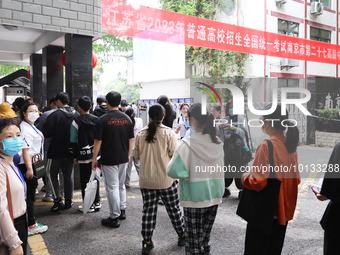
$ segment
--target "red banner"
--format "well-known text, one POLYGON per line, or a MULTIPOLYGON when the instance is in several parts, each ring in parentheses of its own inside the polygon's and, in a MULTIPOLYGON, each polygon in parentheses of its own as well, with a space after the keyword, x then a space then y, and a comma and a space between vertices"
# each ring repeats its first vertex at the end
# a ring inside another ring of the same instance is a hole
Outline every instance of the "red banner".
POLYGON ((340 49, 338 45, 315 41, 247 28, 172 12, 128 3, 116 0, 102 0, 102 28, 108 31, 109 34, 123 36, 155 40, 208 48, 237 52, 263 55, 284 58, 333 64, 338 64, 340 60, 340 49))

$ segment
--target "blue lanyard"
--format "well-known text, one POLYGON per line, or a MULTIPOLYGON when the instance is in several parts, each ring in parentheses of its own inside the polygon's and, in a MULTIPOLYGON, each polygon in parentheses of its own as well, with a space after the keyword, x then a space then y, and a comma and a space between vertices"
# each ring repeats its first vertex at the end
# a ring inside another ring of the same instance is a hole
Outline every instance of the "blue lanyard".
POLYGON ((40 141, 42 141, 41 150, 42 156, 44 156, 43 150, 44 152, 43 147, 44 137, 38 132, 34 126, 30 124, 27 120, 24 120, 25 122, 31 126, 36 133, 40 136, 42 140, 40 141))
POLYGON ((189 128, 185 125, 185 121, 182 114, 182 120, 184 124, 184 127, 187 131, 189 128))
MULTIPOLYGON (((21 172, 14 162, 13 163, 17 170, 16 172, 12 165, 8 162, 8 163, 16 175, 19 179, 21 183, 22 183, 24 187, 25 197, 26 199, 26 187, 24 178, 21 172)), ((0 158, 4 159, 7 163, 7 160, 1 156, 0 157, 0 158)))

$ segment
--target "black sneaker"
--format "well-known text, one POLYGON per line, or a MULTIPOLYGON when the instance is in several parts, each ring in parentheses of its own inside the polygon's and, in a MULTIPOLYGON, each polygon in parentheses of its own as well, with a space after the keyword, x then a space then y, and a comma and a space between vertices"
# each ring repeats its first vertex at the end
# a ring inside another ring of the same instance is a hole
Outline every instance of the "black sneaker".
POLYGON ((101 203, 99 202, 98 202, 94 204, 94 207, 95 211, 99 211, 102 207, 101 203))
POLYGON ((65 205, 63 209, 66 209, 64 210, 69 209, 70 209, 74 203, 73 203, 71 199, 67 199, 66 201, 65 199, 65 205))
POLYGON ((178 246, 180 247, 185 246, 185 235, 181 236, 183 237, 178 236, 178 246))
POLYGON ((51 206, 51 211, 57 211, 61 209, 64 209, 65 205, 62 201, 60 197, 55 199, 54 198, 54 203, 52 207, 51 206))
POLYGON ((120 227, 120 222, 118 218, 113 219, 109 217, 109 218, 104 219, 103 218, 101 222, 103 226, 111 227, 112 228, 116 228, 120 227))
POLYGON ((152 241, 143 241, 142 244, 142 253, 143 255, 145 254, 149 254, 150 252, 154 247, 154 245, 152 241))
POLYGON ((226 198, 224 197, 229 197, 231 194, 230 190, 227 188, 226 187, 223 197, 226 198))
POLYGON ((119 217, 120 220, 125 220, 126 219, 126 215, 125 210, 121 210, 121 213, 119 217))

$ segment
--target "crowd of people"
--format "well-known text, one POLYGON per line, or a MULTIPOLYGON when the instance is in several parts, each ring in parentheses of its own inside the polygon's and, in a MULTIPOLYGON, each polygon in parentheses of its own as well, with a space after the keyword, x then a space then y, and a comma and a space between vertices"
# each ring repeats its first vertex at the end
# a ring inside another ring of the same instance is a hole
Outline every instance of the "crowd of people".
MULTIPOLYGON (((45 161, 46 174, 43 178, 46 191, 43 201, 54 201, 50 211, 68 210, 73 207, 74 173, 74 163, 79 163, 81 191, 84 200, 86 186, 93 171, 99 168, 102 172, 110 214, 100 222, 104 227, 119 228, 122 220, 127 218, 126 188, 130 188, 131 170, 133 164, 138 174, 143 203, 141 211, 142 227, 142 253, 147 254, 155 247, 152 238, 156 224, 158 204, 163 203, 178 237, 177 246, 185 246, 185 254, 210 254, 210 235, 222 198, 231 195, 229 187, 233 180, 239 190, 240 203, 244 204, 254 191, 258 197, 272 188, 272 179, 278 180, 279 190, 269 190, 275 196, 274 204, 259 208, 270 219, 264 232, 261 223, 247 220, 244 254, 281 254, 288 222, 292 219, 296 205, 300 180, 299 172, 292 169, 298 169, 297 152, 299 133, 297 128, 287 123, 288 113, 282 115, 280 103, 272 114, 261 117, 262 131, 270 138, 258 145, 250 171, 242 175, 241 166, 247 165, 249 160, 235 162, 234 151, 230 151, 233 141, 237 141, 243 157, 250 151, 247 130, 240 123, 243 116, 233 115, 233 101, 227 102, 224 116, 220 106, 215 106, 202 115, 202 105, 198 103, 190 104, 182 103, 178 117, 168 97, 163 95, 148 110, 149 122, 145 123, 136 116, 136 112, 118 92, 113 91, 97 98, 97 106, 93 110, 91 98, 84 96, 77 101, 77 110, 70 105, 69 95, 65 92, 58 93, 50 102, 50 107, 41 113, 34 102, 18 98, 13 104, 13 110, 8 102, 0 103, 0 237, 1 249, 9 249, 10 254, 27 254, 27 236, 45 233, 49 227, 36 221, 34 213, 34 203, 38 180, 36 165, 32 160, 39 154, 45 161), (233 175, 220 171, 197 171, 197 167, 207 169, 212 166, 222 166, 231 165, 239 169, 233 175), (271 173, 265 170, 268 165, 289 166, 292 171, 271 173)), ((327 172, 321 191, 312 189, 320 201, 331 199, 321 223, 325 232, 324 254, 340 254, 340 248, 338 244, 340 224, 339 217, 339 179, 327 172)), ((99 189, 99 176, 96 176, 97 186, 95 199, 87 212, 97 212, 102 207, 99 189)), ((334 149, 329 164, 340 164, 339 143, 334 149)), ((77 209, 82 212, 86 209, 81 205, 77 209)))

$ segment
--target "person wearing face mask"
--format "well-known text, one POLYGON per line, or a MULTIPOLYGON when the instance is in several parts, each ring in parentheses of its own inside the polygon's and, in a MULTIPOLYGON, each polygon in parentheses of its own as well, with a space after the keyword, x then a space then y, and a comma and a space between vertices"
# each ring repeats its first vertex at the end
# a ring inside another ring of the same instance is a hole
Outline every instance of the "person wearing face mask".
POLYGON ((22 136, 24 139, 23 154, 20 161, 19 167, 25 179, 27 186, 27 197, 26 201, 27 205, 28 225, 28 235, 42 234, 48 230, 48 226, 38 223, 35 219, 34 213, 35 191, 38 184, 37 180, 34 176, 33 172, 32 159, 31 161, 32 156, 38 153, 43 153, 44 136, 41 131, 40 131, 35 127, 34 123, 39 117, 39 111, 37 105, 32 102, 27 102, 22 108, 22 121, 20 125, 22 136))
POLYGON ((175 121, 174 125, 173 125, 175 128, 175 133, 180 135, 181 140, 185 135, 186 133, 189 128, 188 117, 187 113, 189 109, 189 105, 185 103, 182 103, 180 107, 181 114, 175 121))
POLYGON ((25 181, 20 171, 13 162, 13 156, 17 154, 23 147, 23 139, 21 136, 20 128, 18 125, 16 120, 8 118, 0 118, 0 239, 1 244, 7 247, 10 255, 19 255, 26 254, 27 250, 27 233, 26 210, 26 201, 25 203, 26 187, 25 181))
MULTIPOLYGON (((265 233, 257 227, 254 226, 256 222, 248 222, 246 232, 244 254, 259 255, 264 255, 281 254, 285 237, 288 221, 293 218, 297 200, 298 188, 300 181, 300 177, 298 169, 297 153, 296 151, 299 140, 299 133, 298 128, 289 121, 288 112, 284 115, 281 115, 281 104, 278 104, 276 110, 271 114, 261 117, 260 122, 262 125, 262 132, 269 136, 273 147, 273 158, 275 169, 281 169, 285 168, 285 170, 273 172, 275 178, 281 181, 277 205, 272 217, 272 224, 269 233, 265 233)), ((242 178, 243 186, 249 190, 260 192, 267 186, 267 181, 270 176, 270 171, 268 171, 269 161, 269 149, 267 141, 263 141, 257 148, 253 164, 249 173, 244 174, 242 178)), ((271 105, 268 105, 265 110, 271 109, 271 105)), ((261 208, 264 210, 268 210, 268 208, 261 208)))

